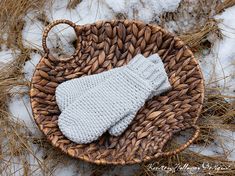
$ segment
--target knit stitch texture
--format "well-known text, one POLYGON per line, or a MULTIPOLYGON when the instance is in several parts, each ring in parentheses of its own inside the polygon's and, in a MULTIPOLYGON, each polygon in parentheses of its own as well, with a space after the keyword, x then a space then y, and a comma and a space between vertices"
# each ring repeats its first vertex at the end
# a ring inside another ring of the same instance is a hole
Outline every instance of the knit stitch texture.
POLYGON ((89 143, 95 140, 121 119, 127 116, 134 116, 148 98, 152 96, 153 92, 159 88, 166 80, 165 72, 164 68, 157 66, 154 62, 139 55, 138 55, 133 59, 117 73, 108 78, 103 82, 91 89, 86 91, 85 93, 78 98, 61 113, 58 120, 58 124, 60 129, 65 136, 76 143, 89 143))
MULTIPOLYGON (((123 68, 124 67, 118 67, 101 73, 82 77, 67 81, 59 85, 56 90, 56 100, 60 110, 63 111, 73 102, 87 91, 101 83, 114 74, 117 74, 119 70, 123 68)), ((109 129, 109 133, 112 135, 117 136, 123 133, 123 132, 128 126, 131 122, 135 116, 135 114, 131 114, 123 118, 115 124, 109 129)), ((156 90, 155 90, 150 98, 154 96, 158 95, 170 89, 171 87, 168 80, 166 72, 163 73, 166 78, 165 82, 156 90)), ((154 54, 147 58, 148 59, 154 63, 158 65, 155 66, 163 68, 164 70, 164 66, 158 54, 154 54)))

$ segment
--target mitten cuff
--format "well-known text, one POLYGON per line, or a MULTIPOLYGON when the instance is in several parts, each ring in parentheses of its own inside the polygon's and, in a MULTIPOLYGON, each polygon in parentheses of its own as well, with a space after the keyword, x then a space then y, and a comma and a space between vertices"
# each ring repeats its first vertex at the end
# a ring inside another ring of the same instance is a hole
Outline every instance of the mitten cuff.
POLYGON ((167 74, 164 68, 163 62, 162 62, 160 57, 156 54, 153 55, 148 58, 145 58, 143 55, 139 54, 133 58, 127 65, 128 70, 129 69, 140 77, 146 81, 148 81, 154 88, 158 88, 155 86, 158 86, 166 80, 168 79, 167 76, 167 74))

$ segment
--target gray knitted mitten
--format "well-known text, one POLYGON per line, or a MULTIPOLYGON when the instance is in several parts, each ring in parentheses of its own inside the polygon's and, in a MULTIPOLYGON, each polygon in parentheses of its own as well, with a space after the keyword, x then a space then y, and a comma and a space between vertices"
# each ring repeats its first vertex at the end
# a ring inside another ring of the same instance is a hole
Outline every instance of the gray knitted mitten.
MULTIPOLYGON (((101 83, 114 74, 118 73, 119 70, 123 68, 124 67, 117 67, 119 68, 110 69, 112 70, 102 72, 102 73, 86 76, 80 78, 76 78, 65 82, 59 85, 56 89, 56 100, 60 110, 62 111, 64 110, 73 102, 87 91, 101 83)), ((132 120, 135 117, 131 117, 134 115, 130 115, 126 117, 125 117, 119 121, 113 126, 109 129, 109 133, 112 135, 116 136, 120 135, 123 131, 122 128, 123 130, 124 123, 128 128, 128 125, 132 120)), ((155 96, 160 94, 164 92, 170 88, 170 85, 166 74, 166 79, 159 89, 155 90, 152 95, 155 96)), ((158 54, 154 54, 147 58, 153 61, 158 67, 162 67, 164 70, 164 66, 158 54)))
MULTIPOLYGON (((56 90, 55 95, 56 93, 56 99, 58 106, 61 111, 65 110, 68 106, 78 98, 85 92, 90 89, 96 86, 104 81, 112 75, 118 73, 119 70, 123 68, 124 67, 117 67, 110 70, 102 72, 98 74, 88 75, 90 76, 85 76, 77 78, 67 81, 64 82, 57 87, 56 90)), ((152 60, 155 64, 159 64, 156 66, 163 67, 164 67, 162 62, 161 59, 158 54, 154 54, 148 57, 148 59, 152 60)), ((140 54, 139 54, 139 55, 143 56, 140 54)))
POLYGON ((89 143, 101 136, 106 131, 124 117, 129 116, 134 117, 138 110, 153 93, 156 90, 166 81, 166 77, 164 68, 156 66, 152 60, 147 59, 140 55, 137 55, 122 69, 95 87, 85 92, 82 96, 77 99, 61 113, 58 120, 58 124, 60 129, 65 136, 76 143, 89 143))

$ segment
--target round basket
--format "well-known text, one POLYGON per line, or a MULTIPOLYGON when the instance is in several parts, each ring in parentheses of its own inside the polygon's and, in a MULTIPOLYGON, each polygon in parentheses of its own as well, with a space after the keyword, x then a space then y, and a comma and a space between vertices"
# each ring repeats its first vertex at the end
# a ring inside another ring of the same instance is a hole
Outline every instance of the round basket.
POLYGON ((203 77, 197 62, 192 53, 179 38, 168 32, 156 25, 148 24, 139 21, 125 20, 100 21, 95 23, 81 26, 73 23, 67 20, 57 20, 47 26, 44 31, 42 43, 45 53, 36 67, 32 80, 30 93, 32 110, 34 118, 40 129, 46 136, 53 146, 60 148, 63 152, 73 157, 99 164, 133 164, 151 160, 160 157, 164 157, 174 155, 180 152, 190 145, 197 137, 199 133, 199 129, 195 124, 201 111, 204 97, 204 84, 203 77), (96 141, 89 144, 76 144, 66 138, 59 129, 57 124, 60 113, 55 98, 55 89, 61 83, 68 80, 86 75, 94 74, 127 64, 137 53, 141 53, 146 57, 157 52, 162 59, 172 87, 172 90, 153 98, 145 103, 127 129, 121 136, 115 137, 105 133, 96 141), (76 52, 70 57, 63 59, 55 57, 50 54, 46 44, 46 39, 51 28, 60 23, 64 23, 73 27, 77 36, 77 45, 76 52), (195 131, 192 137, 188 141, 172 151, 163 152, 163 148, 175 133, 189 128, 194 128, 195 131))

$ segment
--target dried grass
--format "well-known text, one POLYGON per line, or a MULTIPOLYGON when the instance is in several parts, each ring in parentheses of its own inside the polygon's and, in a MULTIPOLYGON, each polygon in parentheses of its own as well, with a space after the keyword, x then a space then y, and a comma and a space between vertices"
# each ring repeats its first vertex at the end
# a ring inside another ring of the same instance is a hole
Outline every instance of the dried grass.
POLYGON ((20 49, 23 47, 21 39, 21 32, 24 24, 24 20, 23 19, 25 15, 28 11, 36 8, 39 13, 41 8, 44 4, 45 0, 40 1, 34 0, 21 0, 17 1, 13 0, 1 0, 0 3, 0 13, 1 29, 1 33, 5 33, 9 35, 7 35, 7 40, 5 41, 0 34, 0 41, 2 42, 6 42, 5 44, 10 48, 15 48, 20 49))
POLYGON ((189 31, 194 29, 196 27, 198 28, 204 25, 211 18, 216 14, 214 9, 215 9, 218 4, 220 4, 220 0, 198 0, 194 1, 188 0, 182 0, 180 3, 178 8, 173 12, 169 12, 163 13, 160 17, 160 22, 161 26, 165 26, 166 23, 170 21, 174 21, 176 22, 176 26, 174 26, 178 29, 175 29, 177 33, 181 33, 184 32, 184 28, 187 27, 186 29, 189 31), (186 19, 189 24, 185 25, 182 21, 184 22, 186 19), (187 18, 190 17, 190 19, 187 18))
POLYGON ((49 174, 52 167, 54 167, 60 158, 56 150, 52 149, 44 138, 36 137, 31 134, 31 132, 23 122, 15 119, 8 111, 8 103, 11 97, 16 95, 20 97, 26 94, 28 94, 27 89, 21 89, 29 86, 29 83, 24 78, 22 68, 25 63, 30 57, 31 48, 25 48, 22 43, 22 31, 24 24, 23 18, 28 11, 34 9, 39 12, 45 1, 30 0, 26 1, 4 0, 0 2, 0 19, 1 23, 0 43, 5 45, 13 50, 20 50, 20 53, 16 59, 8 64, 1 67, 0 72, 0 148, 0 175, 19 175, 20 172, 23 175, 34 175, 40 173, 49 174), (45 149, 47 158, 43 160, 37 157, 37 151, 34 151, 34 146, 36 143, 38 147, 45 149), (36 161, 34 166, 29 162, 33 159, 36 161), (57 156, 57 158, 53 158, 50 156, 57 156), (7 33, 7 37, 3 36, 7 33), (15 89, 16 86, 19 89, 15 89))
POLYGON ((160 16, 160 25, 164 27, 168 27, 168 22, 175 21, 175 28, 176 28, 174 32, 179 35, 182 40, 188 45, 189 45, 194 52, 197 52, 206 47, 210 47, 211 44, 206 40, 209 35, 212 34, 216 35, 219 38, 221 38, 221 33, 218 26, 218 22, 212 17, 217 14, 214 9, 221 4, 220 0, 198 0, 196 1, 182 0, 179 6, 175 12, 167 12, 160 16), (183 21, 187 21, 189 24, 185 25, 183 21), (187 18, 190 17, 190 19, 187 18))
POLYGON ((204 26, 197 28, 196 28, 192 31, 185 33, 184 33, 178 36, 185 42, 185 43, 191 47, 193 51, 197 52, 200 51, 201 48, 205 48, 206 39, 208 36, 209 35, 213 33, 214 34, 219 38, 223 37, 222 36, 217 24, 219 23, 217 21, 213 19, 209 19, 205 24, 204 26))
POLYGON ((83 0, 70 0, 67 6, 67 8, 72 9, 73 9, 83 0))
MULTIPOLYGON (((0 171, 1 175, 15 175, 20 170, 23 175, 39 175, 40 172, 44 175, 52 175, 57 165, 62 164, 72 160, 70 157, 66 156, 49 144, 44 137, 35 137, 23 122, 15 120, 8 111, 8 103, 11 97, 15 95, 22 96, 29 93, 26 91, 14 91, 15 86, 22 87, 28 87, 29 83, 25 81, 22 69, 24 64, 29 58, 31 48, 25 48, 22 44, 22 39, 21 34, 24 23, 23 18, 27 11, 31 9, 40 10, 45 1, 29 0, 28 1, 2 0, 0 3, 0 21, 1 23, 0 44, 6 44, 8 48, 20 50, 20 55, 12 62, 0 68, 0 159, 0 171), (36 145, 43 153, 43 157, 38 157, 37 151, 34 150, 36 145), (30 162, 30 157, 36 160, 35 167, 30 162), (20 164, 18 168, 11 167, 17 162, 20 164), (4 33, 8 34, 7 39, 2 38, 4 33)), ((206 88, 207 92, 202 114, 199 119, 198 123, 202 130, 200 136, 195 143, 198 145, 205 146, 212 144, 218 136, 214 133, 216 129, 225 129, 235 131, 234 119, 235 115, 235 98, 221 95, 218 90, 206 88)), ((157 165, 173 166, 177 163, 182 165, 186 163, 190 166, 200 166, 203 162, 207 162, 211 164, 220 164, 227 167, 229 166, 229 170, 212 173, 215 175, 234 175, 235 169, 235 163, 227 161, 225 158, 229 151, 221 144, 224 152, 224 156, 210 157, 201 155, 191 151, 187 150, 176 156, 169 158, 160 158, 157 165)), ((217 25, 217 21, 210 19, 211 10, 204 10, 208 12, 199 16, 204 19, 203 27, 195 28, 190 32, 178 34, 192 48, 197 48, 195 51, 200 52, 199 48, 204 47, 206 38, 209 34, 214 33, 220 38, 220 33, 217 25)), ((100 166, 92 165, 92 175, 100 175, 108 170, 111 170, 115 167, 105 166, 100 166)), ((149 163, 142 164, 137 175, 156 175, 156 173, 149 170, 148 164, 155 164, 155 160, 149 163)), ((225 0, 223 4, 217 5, 216 13, 220 13, 223 9, 234 5, 234 0, 229 1, 225 0)), ((181 13, 166 14, 161 18, 164 23, 171 18, 175 18, 181 13)), ((74 8, 78 0, 73 0, 68 4, 68 8, 74 8)), ((167 150, 174 148, 179 144, 173 140, 167 150)), ((214 172, 214 170, 205 169, 201 171, 206 174, 214 172)), ((40 17, 42 21, 48 21, 42 12, 40 17)), ((182 171, 178 171, 169 175, 183 175, 182 171)), ((199 0, 201 3, 201 7, 205 5, 205 0, 199 0)))
POLYGON ((217 14, 222 12, 227 8, 231 7, 235 5, 235 0, 224 0, 223 2, 219 3, 218 4, 216 7, 216 12, 217 14))

